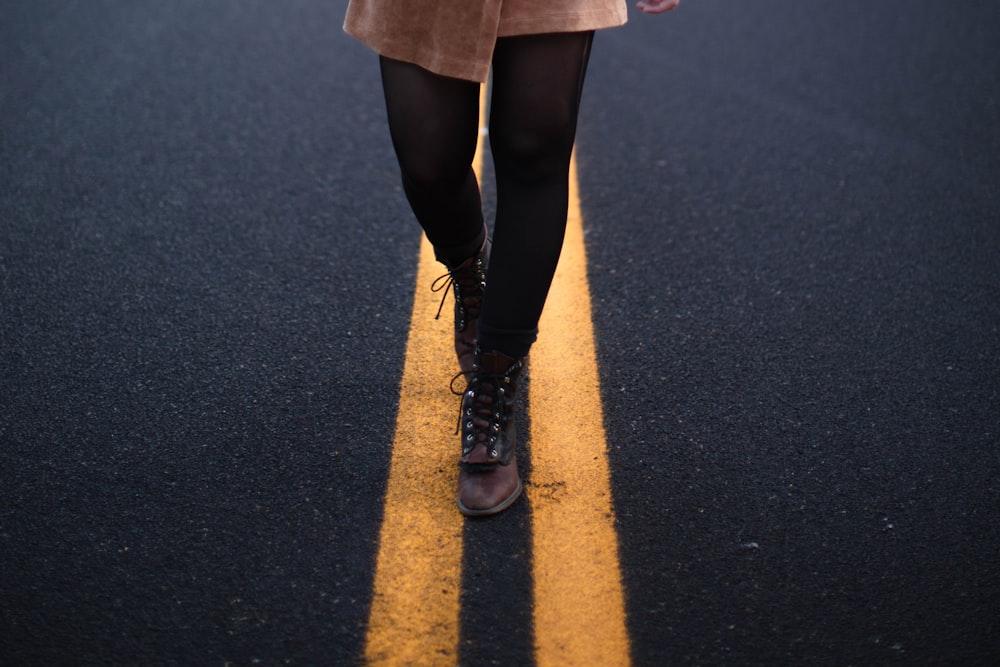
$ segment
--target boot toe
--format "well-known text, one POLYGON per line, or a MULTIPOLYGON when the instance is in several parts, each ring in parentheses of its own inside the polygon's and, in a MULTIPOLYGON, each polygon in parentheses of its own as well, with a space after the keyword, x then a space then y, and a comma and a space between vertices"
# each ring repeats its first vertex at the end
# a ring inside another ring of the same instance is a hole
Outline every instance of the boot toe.
POLYGON ((461 513, 467 516, 486 516, 501 512, 514 503, 522 492, 523 488, 516 466, 516 460, 512 460, 508 465, 496 465, 487 470, 482 471, 468 470, 463 467, 459 472, 457 504, 461 513))

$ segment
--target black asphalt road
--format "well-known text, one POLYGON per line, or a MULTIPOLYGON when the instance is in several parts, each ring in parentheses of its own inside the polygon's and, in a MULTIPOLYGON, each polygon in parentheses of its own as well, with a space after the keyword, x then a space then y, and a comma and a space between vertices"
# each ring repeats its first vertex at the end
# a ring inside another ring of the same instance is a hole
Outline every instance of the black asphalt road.
MULTIPOLYGON (((581 186, 633 657, 637 665, 988 665, 1000 660, 1000 12, 989 1, 686 0, 680 10, 598 36, 577 140, 581 186)), ((397 185, 373 55, 340 33, 345 1, 185 0, 1 0, 0 21, 0 663, 5 664, 355 664, 361 651, 420 238, 397 185)), ((529 507, 523 502, 498 519, 467 523, 462 664, 531 664, 529 507)))

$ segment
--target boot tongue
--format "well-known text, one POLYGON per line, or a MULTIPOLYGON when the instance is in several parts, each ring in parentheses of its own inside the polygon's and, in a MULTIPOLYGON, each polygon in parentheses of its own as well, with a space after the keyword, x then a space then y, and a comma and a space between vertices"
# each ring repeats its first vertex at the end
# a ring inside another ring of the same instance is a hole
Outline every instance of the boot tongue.
POLYGON ((480 368, 487 373, 501 376, 506 374, 509 369, 516 363, 516 359, 506 355, 498 351, 493 351, 485 353, 481 353, 479 361, 480 368))

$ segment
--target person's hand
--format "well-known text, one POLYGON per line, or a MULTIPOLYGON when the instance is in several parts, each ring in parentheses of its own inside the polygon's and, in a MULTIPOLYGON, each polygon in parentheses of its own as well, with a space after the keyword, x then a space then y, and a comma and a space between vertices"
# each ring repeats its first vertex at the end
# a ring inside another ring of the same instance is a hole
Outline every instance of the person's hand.
POLYGON ((641 0, 637 4, 637 8, 648 14, 659 14, 674 9, 680 4, 680 0, 641 0))

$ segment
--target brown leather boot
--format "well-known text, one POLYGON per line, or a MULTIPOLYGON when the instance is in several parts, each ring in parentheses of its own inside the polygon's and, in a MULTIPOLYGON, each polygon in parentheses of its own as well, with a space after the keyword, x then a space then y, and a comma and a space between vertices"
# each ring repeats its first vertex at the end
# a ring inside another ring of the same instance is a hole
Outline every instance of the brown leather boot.
POLYGON ((453 267, 444 262, 449 272, 436 279, 432 285, 432 291, 445 291, 437 315, 439 317, 447 296, 447 287, 452 286, 455 298, 455 349, 461 371, 465 374, 472 373, 477 336, 477 321, 481 309, 490 249, 490 241, 487 236, 479 252, 461 263, 453 267))
POLYGON ((518 383, 524 366, 524 360, 510 357, 499 352, 480 353, 476 350, 471 380, 462 400, 461 415, 462 455, 460 459, 457 502, 460 510, 465 516, 481 516, 499 513, 511 505, 521 494, 523 487, 518 475, 515 452, 516 446, 515 400, 518 383))

